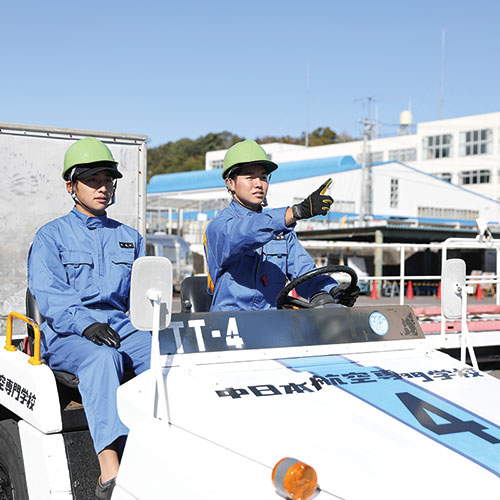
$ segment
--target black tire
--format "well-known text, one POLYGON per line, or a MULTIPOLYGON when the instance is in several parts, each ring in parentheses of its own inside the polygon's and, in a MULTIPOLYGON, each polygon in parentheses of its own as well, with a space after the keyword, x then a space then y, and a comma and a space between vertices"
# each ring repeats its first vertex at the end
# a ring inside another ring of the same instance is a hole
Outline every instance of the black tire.
POLYGON ((0 421, 0 500, 28 500, 28 496, 24 466, 17 422, 11 419, 0 421))

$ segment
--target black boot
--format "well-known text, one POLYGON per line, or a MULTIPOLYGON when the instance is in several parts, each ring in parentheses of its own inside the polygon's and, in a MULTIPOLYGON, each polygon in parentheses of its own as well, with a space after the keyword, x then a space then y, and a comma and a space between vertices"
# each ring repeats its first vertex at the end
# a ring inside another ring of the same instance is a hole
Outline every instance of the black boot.
POLYGON ((114 488, 116 483, 116 477, 106 482, 104 486, 101 483, 101 478, 99 477, 95 492, 95 496, 97 500, 110 500, 114 488))

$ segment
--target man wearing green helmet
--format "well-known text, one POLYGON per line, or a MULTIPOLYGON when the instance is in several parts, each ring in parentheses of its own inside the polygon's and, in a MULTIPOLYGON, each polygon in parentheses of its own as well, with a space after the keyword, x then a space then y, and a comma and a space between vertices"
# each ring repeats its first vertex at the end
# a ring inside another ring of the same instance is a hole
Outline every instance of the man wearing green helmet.
POLYGON ((75 202, 73 211, 44 225, 36 234, 28 258, 28 286, 45 320, 41 325, 42 336, 41 353, 51 368, 75 374, 79 381, 78 385, 101 470, 95 497, 102 500, 110 498, 119 466, 119 456, 128 430, 119 419, 116 404, 116 392, 126 368, 138 374, 148 369, 150 364, 151 333, 134 329, 128 316, 131 267, 135 259, 146 254, 143 238, 136 230, 107 217, 106 210, 115 200, 116 179, 123 177, 109 148, 99 140, 89 137, 76 142, 66 150, 62 175, 66 182, 66 189, 75 202))
POLYGON ((118 170, 117 166, 118 164, 114 159, 108 147, 100 141, 92 137, 88 137, 73 144, 67 151, 65 155, 62 176, 66 182, 67 190, 71 195, 76 205, 80 207, 94 215, 102 215, 104 210, 115 202, 116 179, 122 178, 122 174, 118 170), (99 175, 107 175, 112 180, 111 196, 106 199, 104 205, 104 196, 99 197, 100 203, 89 202, 91 206, 87 206, 84 201, 80 199, 85 195, 85 189, 83 185, 89 184, 82 179, 88 179, 99 175), (79 188, 84 192, 79 195, 79 188))
MULTIPOLYGON (((234 310, 258 310, 276 307, 276 297, 287 282, 315 268, 314 261, 301 245, 293 229, 297 220, 310 218, 319 215, 326 215, 334 200, 325 193, 331 182, 330 178, 303 201, 290 207, 263 210, 269 185, 270 174, 278 168, 277 164, 269 160, 263 148, 254 141, 246 140, 232 146, 225 155, 222 176, 233 200, 229 207, 219 212, 207 227, 204 240, 208 269, 208 287, 213 296, 211 311, 234 310)), ((318 276, 305 282, 297 287, 299 294, 309 300, 313 306, 329 303, 338 303, 352 307, 359 294, 359 289, 349 292, 338 289, 336 280, 328 276, 318 276)))

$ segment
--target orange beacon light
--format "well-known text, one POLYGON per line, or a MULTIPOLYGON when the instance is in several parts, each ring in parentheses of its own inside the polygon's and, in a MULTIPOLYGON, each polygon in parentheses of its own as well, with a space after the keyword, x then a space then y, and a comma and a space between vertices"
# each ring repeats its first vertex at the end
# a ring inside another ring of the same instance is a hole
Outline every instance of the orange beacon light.
POLYGON ((285 498, 295 500, 306 500, 314 498, 319 492, 319 490, 316 471, 310 466, 296 459, 287 457, 280 460, 273 469, 272 476, 272 480, 278 494, 285 498))

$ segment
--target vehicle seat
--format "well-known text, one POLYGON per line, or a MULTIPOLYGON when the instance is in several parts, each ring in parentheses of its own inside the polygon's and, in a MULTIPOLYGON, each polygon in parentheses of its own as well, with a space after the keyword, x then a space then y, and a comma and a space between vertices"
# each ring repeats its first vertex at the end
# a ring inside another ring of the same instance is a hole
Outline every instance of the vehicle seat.
MULTIPOLYGON (((35 299, 28 288, 26 292, 26 313, 27 317, 33 320, 40 326, 45 320, 39 310, 35 299)), ((67 387, 76 388, 79 382, 75 375, 64 371, 52 370, 57 381, 58 381, 67 387)), ((34 339, 34 331, 30 324, 27 325, 28 335, 28 341, 30 345, 30 350, 29 354, 31 355, 33 351, 34 339)))
MULTIPOLYGON (((86 415, 81 400, 81 396, 78 390, 79 380, 74 374, 68 372, 52 369, 55 378, 57 383, 63 428, 63 430, 70 431, 88 430, 88 425, 86 415)), ((26 315, 40 325, 45 319, 40 312, 35 299, 28 288, 26 294, 26 315)), ((23 351, 31 356, 34 348, 34 329, 28 324, 28 333, 27 342, 23 344, 23 351)), ((122 381, 123 384, 135 376, 134 372, 129 369, 125 369, 122 381)))
POLYGON ((180 290, 181 308, 181 312, 209 312, 212 301, 212 297, 207 290, 207 276, 191 276, 186 278, 182 281, 180 290))

